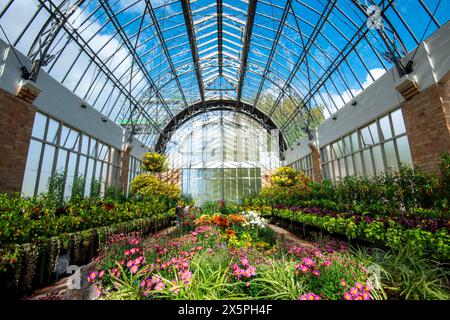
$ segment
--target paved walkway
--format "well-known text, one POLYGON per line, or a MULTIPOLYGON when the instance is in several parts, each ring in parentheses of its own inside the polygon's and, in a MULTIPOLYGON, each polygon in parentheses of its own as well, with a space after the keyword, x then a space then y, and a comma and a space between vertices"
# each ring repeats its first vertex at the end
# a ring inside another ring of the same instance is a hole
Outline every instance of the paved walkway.
POLYGON ((287 240, 287 241, 300 243, 304 246, 309 247, 313 247, 313 245, 309 242, 304 240, 292 233, 285 229, 275 225, 271 224, 269 224, 269 228, 270 228, 279 236, 283 239, 287 240))

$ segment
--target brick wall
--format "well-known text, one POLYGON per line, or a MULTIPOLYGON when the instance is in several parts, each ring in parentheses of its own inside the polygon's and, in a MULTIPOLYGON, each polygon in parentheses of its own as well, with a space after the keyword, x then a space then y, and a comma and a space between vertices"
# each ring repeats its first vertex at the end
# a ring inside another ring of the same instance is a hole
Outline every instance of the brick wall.
POLYGON ((311 150, 311 154, 313 170, 313 180, 314 182, 318 182, 323 180, 321 165, 320 154, 318 149, 315 145, 311 144, 309 144, 309 146, 311 150))
POLYGON ((162 180, 163 181, 179 186, 181 189, 181 170, 179 169, 171 169, 167 171, 157 174, 158 178, 162 180))
POLYGON ((124 149, 121 154, 121 164, 119 182, 120 189, 123 191, 127 191, 128 187, 128 175, 129 171, 130 155, 132 148, 131 146, 127 145, 124 149))
POLYGON ((422 91, 405 101, 403 109, 403 114, 411 151, 414 166, 420 167, 428 172, 439 173, 439 155, 445 152, 450 152, 450 82, 447 76, 441 83, 428 88, 422 91))
POLYGON ((28 152, 31 134, 36 110, 32 105, 34 98, 29 92, 23 93, 19 93, 20 98, 9 93, 0 88, 0 193, 11 192, 20 192, 21 190, 28 152))

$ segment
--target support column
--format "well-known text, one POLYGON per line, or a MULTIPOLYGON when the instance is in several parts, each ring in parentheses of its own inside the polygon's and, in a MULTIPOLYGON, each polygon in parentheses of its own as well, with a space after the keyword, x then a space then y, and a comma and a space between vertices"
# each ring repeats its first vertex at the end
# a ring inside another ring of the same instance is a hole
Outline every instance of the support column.
POLYGON ((121 164, 119 182, 120 189, 125 192, 129 191, 128 190, 128 176, 129 170, 130 156, 132 148, 131 144, 127 143, 123 149, 122 151, 121 160, 121 164))
POLYGON ((6 193, 21 192, 29 148, 30 140, 35 117, 36 109, 32 104, 41 91, 33 82, 22 80, 17 87, 16 96, 0 88, 0 193, 6 193))
POLYGON ((446 152, 450 152, 450 72, 438 83, 421 91, 420 92, 413 78, 404 78, 397 87, 397 90, 406 98, 402 109, 414 167, 419 167, 428 172, 438 174, 440 173, 439 166, 439 159, 440 155, 446 152))
POLYGON ((311 151, 313 170, 313 181, 315 182, 319 182, 323 180, 322 170, 321 167, 320 154, 318 149, 316 145, 312 143, 311 142, 308 146, 310 147, 311 151))

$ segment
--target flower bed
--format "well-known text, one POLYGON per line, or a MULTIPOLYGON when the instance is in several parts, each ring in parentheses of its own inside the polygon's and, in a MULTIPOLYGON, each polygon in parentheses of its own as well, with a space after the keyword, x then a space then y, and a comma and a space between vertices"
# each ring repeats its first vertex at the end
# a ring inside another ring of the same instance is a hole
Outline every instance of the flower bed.
POLYGON ((244 214, 201 216, 196 222, 197 227, 194 231, 154 237, 145 240, 134 237, 123 236, 111 238, 108 244, 97 259, 96 269, 86 276, 89 282, 96 287, 100 299, 277 299, 288 299, 310 300, 329 299, 366 300, 384 298, 383 292, 371 281, 369 272, 349 252, 346 244, 330 240, 306 245, 304 243, 280 240, 256 211, 244 214))
POLYGON ((419 255, 430 255, 440 260, 445 261, 450 259, 450 245, 449 222, 447 219, 419 219, 416 217, 394 217, 390 218, 384 217, 375 218, 347 213, 338 213, 329 209, 289 207, 279 205, 271 210, 266 207, 263 209, 267 216, 272 216, 303 224, 320 228, 332 233, 336 233, 344 235, 351 239, 359 238, 377 244, 381 244, 392 248, 402 246, 408 243, 412 245, 419 255))
POLYGON ((94 201, 84 200, 76 204, 67 203, 64 207, 54 209, 47 205, 44 198, 23 198, 0 195, 0 262, 1 294, 21 294, 48 283, 55 278, 54 270, 59 256, 63 254, 69 254, 71 263, 80 265, 89 261, 96 253, 99 246, 103 245, 108 235, 120 232, 141 231, 146 232, 168 224, 175 214, 164 203, 156 201, 129 201, 125 202, 113 201, 94 201))

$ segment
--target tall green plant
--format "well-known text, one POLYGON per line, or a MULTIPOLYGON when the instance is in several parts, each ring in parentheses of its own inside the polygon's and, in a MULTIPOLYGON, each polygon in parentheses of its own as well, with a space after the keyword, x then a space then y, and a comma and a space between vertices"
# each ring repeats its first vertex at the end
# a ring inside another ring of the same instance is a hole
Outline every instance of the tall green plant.
POLYGON ((48 183, 48 191, 45 197, 48 201, 48 205, 52 208, 60 208, 64 206, 64 192, 66 179, 66 175, 64 171, 59 171, 49 178, 48 183))
POLYGON ((71 198, 71 202, 78 202, 84 199, 85 191, 86 180, 84 176, 78 175, 80 176, 75 176, 73 181, 72 188, 71 198))
POLYGON ((90 196, 91 200, 95 201, 100 199, 100 195, 101 183, 100 181, 96 179, 92 179, 91 184, 90 192, 90 196))

